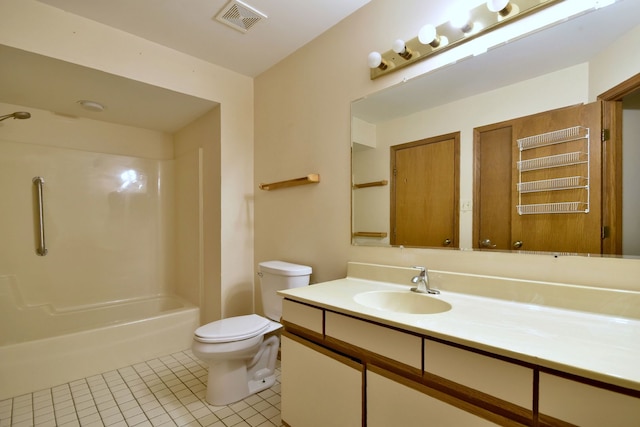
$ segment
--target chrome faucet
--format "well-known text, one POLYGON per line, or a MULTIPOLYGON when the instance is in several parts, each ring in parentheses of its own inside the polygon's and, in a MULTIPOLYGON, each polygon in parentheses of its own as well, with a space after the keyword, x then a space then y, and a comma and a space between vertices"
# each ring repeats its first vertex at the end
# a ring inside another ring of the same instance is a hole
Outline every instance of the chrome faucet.
POLYGON ((414 276, 411 280, 412 284, 413 283, 418 285, 410 290, 417 293, 439 294, 440 292, 434 289, 430 289, 429 284, 429 280, 428 273, 426 268, 421 266, 414 266, 411 268, 419 269, 421 274, 414 276))

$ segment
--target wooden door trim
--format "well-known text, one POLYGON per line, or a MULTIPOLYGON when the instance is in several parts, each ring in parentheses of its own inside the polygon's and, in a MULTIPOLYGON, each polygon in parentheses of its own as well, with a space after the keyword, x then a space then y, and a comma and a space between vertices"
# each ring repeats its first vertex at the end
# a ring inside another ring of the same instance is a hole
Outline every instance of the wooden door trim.
POLYGON ((603 152, 602 189, 603 193, 602 202, 602 220, 607 232, 603 241, 603 253, 622 255, 622 185, 619 185, 622 181, 622 126, 622 101, 624 97, 640 89, 640 72, 634 76, 628 79, 599 95, 597 99, 603 102, 602 129, 608 129, 609 139, 603 142, 603 152))
POLYGON ((640 72, 634 76, 624 81, 610 89, 599 95, 598 98, 599 100, 608 101, 621 101, 626 96, 639 89, 640 89, 640 72))

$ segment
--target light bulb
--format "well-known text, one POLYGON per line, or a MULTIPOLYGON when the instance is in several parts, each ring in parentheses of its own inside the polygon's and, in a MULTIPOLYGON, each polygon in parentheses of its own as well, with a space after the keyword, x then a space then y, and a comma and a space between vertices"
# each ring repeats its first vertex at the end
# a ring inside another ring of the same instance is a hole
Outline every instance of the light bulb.
POLYGON ((492 12, 498 12, 504 9, 509 4, 509 0, 487 0, 487 5, 488 9, 492 12))
POLYGON ((383 61, 382 56, 379 52, 373 51, 375 52, 371 52, 368 56, 368 63, 369 67, 373 69, 375 68, 379 68, 383 70, 387 68, 387 64, 383 61))
POLYGON ((433 48, 437 48, 441 43, 441 37, 437 33, 436 27, 430 24, 422 26, 418 34, 418 39, 421 44, 425 45, 430 44, 433 48))
POLYGON ((471 21, 471 17, 469 11, 460 10, 455 13, 450 22, 452 26, 459 29, 464 33, 468 33, 472 31, 473 27, 473 22, 471 21))
POLYGON ((513 9, 513 5, 511 4, 509 0, 487 0, 487 7, 491 12, 498 13, 501 17, 505 17, 511 13, 513 9))
POLYGON ((401 39, 396 39, 398 40, 395 40, 392 46, 392 50, 398 54, 398 55, 407 60, 411 58, 412 57, 412 53, 406 46, 405 41, 401 39))

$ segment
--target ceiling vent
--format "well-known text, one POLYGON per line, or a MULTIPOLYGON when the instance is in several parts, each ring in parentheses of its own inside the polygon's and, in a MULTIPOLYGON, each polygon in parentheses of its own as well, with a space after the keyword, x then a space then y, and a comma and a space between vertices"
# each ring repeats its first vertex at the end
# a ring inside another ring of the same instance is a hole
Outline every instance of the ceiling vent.
POLYGON ((265 14, 239 0, 231 0, 215 17, 215 19, 243 33, 245 33, 259 22, 267 17, 265 14))

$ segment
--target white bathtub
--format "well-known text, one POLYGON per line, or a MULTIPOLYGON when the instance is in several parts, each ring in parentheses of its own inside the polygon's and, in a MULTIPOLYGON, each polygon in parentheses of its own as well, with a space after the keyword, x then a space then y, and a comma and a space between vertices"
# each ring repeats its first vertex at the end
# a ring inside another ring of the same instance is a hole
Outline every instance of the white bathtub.
POLYGON ((192 340, 193 332, 199 325, 199 309, 176 297, 166 296, 153 297, 64 310, 55 310, 47 306, 13 310, 5 306, 0 312, 0 400, 104 372, 189 348, 192 340))

